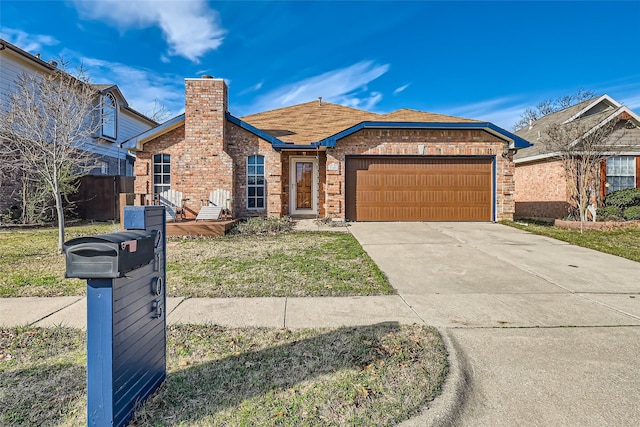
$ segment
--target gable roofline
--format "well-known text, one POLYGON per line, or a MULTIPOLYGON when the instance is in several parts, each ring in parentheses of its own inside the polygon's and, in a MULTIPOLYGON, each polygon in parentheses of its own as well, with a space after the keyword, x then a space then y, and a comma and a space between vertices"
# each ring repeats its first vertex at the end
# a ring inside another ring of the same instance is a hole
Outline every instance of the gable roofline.
MULTIPOLYGON (((614 119, 625 113, 629 115, 636 124, 636 126, 640 127, 640 116, 633 111, 628 107, 621 104, 611 98, 607 95, 602 95, 597 103, 593 103, 588 107, 583 110, 582 114, 600 102, 605 97, 610 100, 618 106, 613 112, 600 121, 594 124, 583 136, 586 136, 592 133, 614 119)), ((541 153, 525 157, 514 159, 514 163, 524 163, 553 158, 560 154, 557 152, 549 152, 547 153, 541 153)), ((640 153, 640 149, 636 151, 632 150, 618 153, 621 155, 626 155, 624 153, 635 155, 640 153)), ((580 140, 575 140, 570 143, 569 146, 575 146, 580 140)), ((566 121, 561 124, 569 123, 566 121)))
POLYGON ((377 128, 382 129, 386 128, 405 129, 464 129, 483 130, 488 132, 509 143, 509 149, 517 149, 529 147, 533 145, 524 139, 489 122, 390 122, 366 121, 355 125, 316 143, 321 146, 332 148, 336 146, 337 141, 363 129, 368 128, 377 128))
POLYGON ((8 49, 41 66, 51 71, 56 70, 57 67, 18 47, 9 42, 4 39, 0 38, 0 50, 8 49))
POLYGON ((184 124, 185 118, 185 113, 174 117, 157 126, 147 130, 123 142, 121 147, 134 151, 142 151, 145 143, 170 131, 184 124))
MULTIPOLYGON (((169 132, 185 124, 185 113, 181 114, 157 126, 129 139, 123 143, 123 147, 133 151, 142 151, 145 143, 151 140, 169 132)), ((265 140, 270 143, 275 147, 282 146, 288 146, 290 145, 267 133, 249 124, 227 112, 225 112, 225 119, 234 124, 265 140)))
POLYGON ((562 124, 568 123, 578 118, 584 114, 592 108, 603 101, 607 101, 612 107, 617 108, 622 107, 622 104, 621 104, 606 94, 604 94, 599 97, 593 99, 583 108, 567 119, 562 124))
POLYGON ((153 126, 157 126, 159 123, 151 118, 140 112, 130 107, 126 99, 122 93, 119 87, 115 84, 91 84, 92 88, 93 87, 103 96, 109 93, 114 93, 121 102, 117 102, 123 109, 137 116, 153 126))
POLYGON ((240 119, 234 116, 228 112, 226 112, 225 117, 228 121, 248 131, 272 144, 274 147, 281 145, 288 145, 276 137, 273 136, 240 119))

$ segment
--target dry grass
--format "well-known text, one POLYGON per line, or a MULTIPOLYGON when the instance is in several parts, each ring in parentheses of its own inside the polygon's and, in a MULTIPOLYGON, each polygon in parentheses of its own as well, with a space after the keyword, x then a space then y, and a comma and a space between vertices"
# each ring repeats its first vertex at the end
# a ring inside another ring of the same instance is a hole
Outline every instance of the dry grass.
MULTIPOLYGON (((177 246, 168 247, 168 295, 173 296, 202 297, 315 296, 375 295, 394 293, 393 289, 379 269, 349 233, 289 233, 274 235, 241 235, 212 239, 171 239, 177 246)), ((64 279, 65 257, 56 253, 57 230, 51 229, 0 232, 0 297, 57 296, 84 295, 86 286, 85 281, 74 279, 64 279)), ((118 231, 118 225, 69 227, 66 240, 80 236, 118 231)))
POLYGON ((172 296, 213 297, 258 297, 376 295, 394 293, 383 274, 364 251, 354 237, 346 233, 308 232, 304 233, 291 233, 267 236, 235 236, 216 239, 184 240, 176 247, 171 248, 168 257, 167 273, 168 293, 172 296))
MULTIPOLYGON (((4 231, 0 233, 0 297, 23 297, 27 296, 40 297, 74 295, 81 295, 85 293, 86 282, 76 279, 64 279, 65 261, 64 256, 57 253, 57 228, 48 228, 44 229, 36 229, 4 231)), ((66 231, 66 240, 86 235, 107 233, 119 231, 119 225, 107 224, 99 224, 73 227, 69 227, 66 231)))
MULTIPOLYGON (((371 326, 334 329, 297 330, 254 328, 232 329, 213 326, 173 326, 168 331, 168 375, 165 383, 136 414, 134 424, 141 426, 177 425, 188 426, 271 425, 285 426, 356 425, 394 425, 414 415, 426 404, 438 395, 447 372, 446 352, 438 333, 431 327, 380 324, 371 326)), ((70 329, 13 328, 0 330, 0 425, 86 425, 86 408, 84 332, 70 329)))

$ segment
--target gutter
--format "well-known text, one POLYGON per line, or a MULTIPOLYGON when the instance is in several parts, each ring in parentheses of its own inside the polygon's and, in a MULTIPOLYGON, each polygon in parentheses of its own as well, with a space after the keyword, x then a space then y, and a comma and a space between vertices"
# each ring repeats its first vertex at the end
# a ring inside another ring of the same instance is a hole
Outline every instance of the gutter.
POLYGON ((519 149, 529 147, 533 145, 524 139, 489 122, 374 122, 366 121, 358 124, 322 140, 316 143, 326 147, 334 148, 338 140, 350 135, 362 129, 369 128, 421 129, 471 129, 484 130, 502 139, 506 140, 509 144, 509 149, 519 149))

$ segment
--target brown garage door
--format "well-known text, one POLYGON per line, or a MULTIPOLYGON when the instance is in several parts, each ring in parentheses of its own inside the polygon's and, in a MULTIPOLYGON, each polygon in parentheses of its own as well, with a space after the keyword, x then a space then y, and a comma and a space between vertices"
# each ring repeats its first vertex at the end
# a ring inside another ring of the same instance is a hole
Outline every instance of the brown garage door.
POLYGON ((346 161, 346 218, 355 221, 492 221, 492 158, 453 157, 449 158, 431 158, 379 157, 348 157, 346 161))

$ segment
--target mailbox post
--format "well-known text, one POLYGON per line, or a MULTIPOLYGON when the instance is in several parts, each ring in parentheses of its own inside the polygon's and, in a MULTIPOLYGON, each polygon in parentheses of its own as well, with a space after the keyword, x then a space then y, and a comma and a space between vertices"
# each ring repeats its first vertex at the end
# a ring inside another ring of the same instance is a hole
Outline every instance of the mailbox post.
POLYGON ((136 408, 143 403, 164 380, 166 376, 166 257, 166 223, 164 207, 156 206, 127 206, 124 210, 124 232, 73 239, 65 243, 67 270, 66 277, 87 278, 87 425, 92 426, 124 426, 130 421, 136 408))

